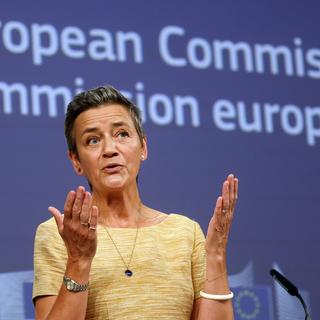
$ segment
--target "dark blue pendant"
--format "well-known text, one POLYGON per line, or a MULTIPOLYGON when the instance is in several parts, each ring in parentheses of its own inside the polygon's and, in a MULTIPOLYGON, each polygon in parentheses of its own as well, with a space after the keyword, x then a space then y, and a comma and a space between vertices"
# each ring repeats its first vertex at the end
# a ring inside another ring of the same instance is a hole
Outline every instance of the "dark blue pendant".
POLYGON ((131 277, 133 274, 133 272, 131 270, 127 269, 126 271, 125 269, 125 274, 127 277, 131 277))

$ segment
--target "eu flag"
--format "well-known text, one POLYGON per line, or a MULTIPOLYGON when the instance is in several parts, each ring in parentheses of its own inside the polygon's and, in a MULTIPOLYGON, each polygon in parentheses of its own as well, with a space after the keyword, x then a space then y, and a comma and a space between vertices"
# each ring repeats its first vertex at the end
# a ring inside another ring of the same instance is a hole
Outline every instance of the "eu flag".
POLYGON ((246 287, 237 287, 232 289, 235 295, 233 301, 235 316, 235 320, 272 320, 273 318, 272 298, 271 289, 269 286, 260 286, 246 287))

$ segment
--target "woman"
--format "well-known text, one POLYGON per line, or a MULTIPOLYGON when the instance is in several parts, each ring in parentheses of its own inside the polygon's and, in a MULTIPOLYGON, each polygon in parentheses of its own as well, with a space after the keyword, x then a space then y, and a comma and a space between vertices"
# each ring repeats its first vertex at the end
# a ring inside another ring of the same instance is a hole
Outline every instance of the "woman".
POLYGON ((237 197, 238 181, 233 175, 229 175, 222 188, 222 196, 218 197, 213 216, 209 224, 206 241, 198 224, 184 216, 163 213, 148 207, 141 202, 137 185, 137 178, 141 164, 148 156, 147 145, 138 108, 112 87, 99 87, 76 96, 68 107, 65 123, 65 131, 71 162, 77 174, 85 176, 92 192, 87 191, 81 186, 68 193, 62 213, 54 207, 48 207, 54 217, 38 227, 35 242, 35 275, 33 297, 35 305, 36 319, 181 319, 207 319, 224 320, 233 319, 232 298, 228 284, 226 266, 226 250, 228 235, 237 197))

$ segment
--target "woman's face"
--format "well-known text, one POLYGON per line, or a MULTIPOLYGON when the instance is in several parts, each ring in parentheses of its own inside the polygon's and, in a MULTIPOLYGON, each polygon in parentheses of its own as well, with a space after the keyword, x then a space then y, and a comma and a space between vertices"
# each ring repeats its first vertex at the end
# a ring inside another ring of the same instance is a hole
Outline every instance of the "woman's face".
POLYGON ((126 188, 136 183, 136 178, 139 171, 141 160, 147 158, 147 150, 145 138, 142 144, 136 131, 134 124, 130 115, 126 108, 120 105, 115 104, 113 105, 104 105, 90 109, 82 113, 76 118, 73 131, 78 153, 78 158, 75 154, 70 154, 73 165, 77 173, 86 177, 91 184, 94 191, 100 192, 126 188))

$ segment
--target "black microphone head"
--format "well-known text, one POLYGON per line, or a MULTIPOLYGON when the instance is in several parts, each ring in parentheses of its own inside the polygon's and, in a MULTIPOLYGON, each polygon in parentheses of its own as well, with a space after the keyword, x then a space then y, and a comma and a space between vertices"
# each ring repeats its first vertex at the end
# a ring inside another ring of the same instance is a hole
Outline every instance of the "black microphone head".
POLYGON ((299 293, 297 287, 295 287, 292 283, 276 270, 275 269, 271 269, 270 272, 271 276, 286 290, 289 294, 293 296, 297 296, 299 293))

